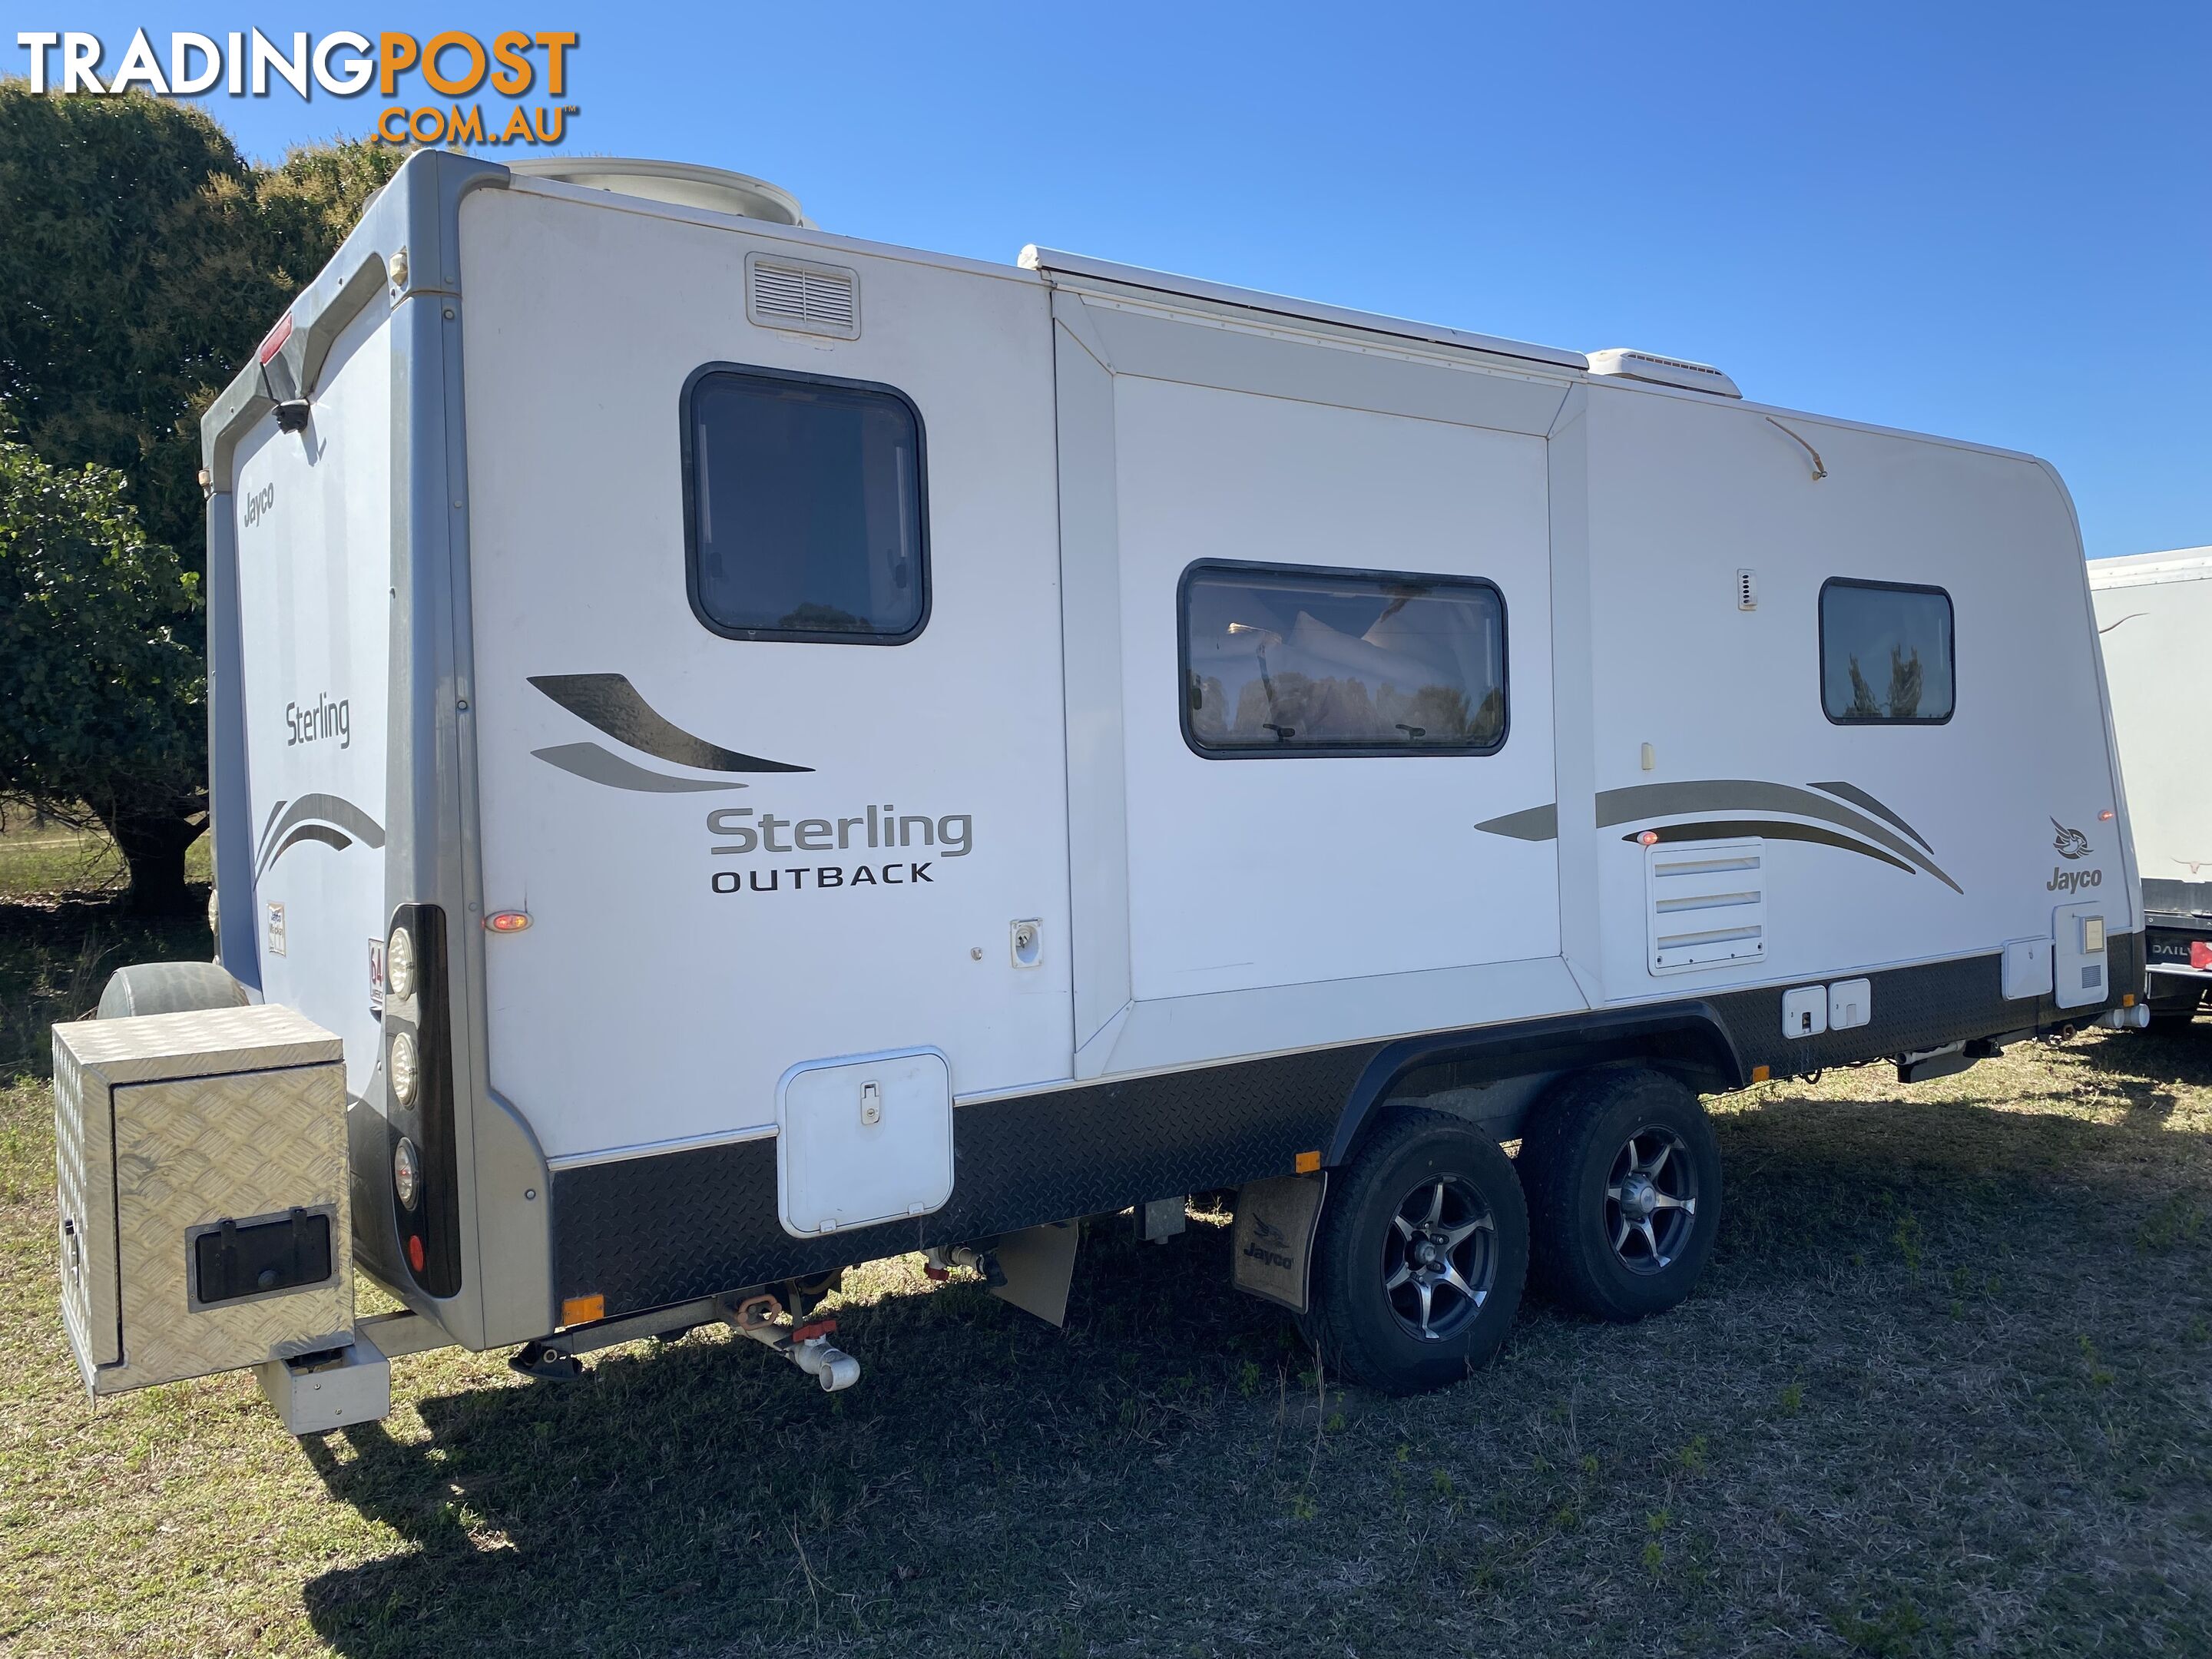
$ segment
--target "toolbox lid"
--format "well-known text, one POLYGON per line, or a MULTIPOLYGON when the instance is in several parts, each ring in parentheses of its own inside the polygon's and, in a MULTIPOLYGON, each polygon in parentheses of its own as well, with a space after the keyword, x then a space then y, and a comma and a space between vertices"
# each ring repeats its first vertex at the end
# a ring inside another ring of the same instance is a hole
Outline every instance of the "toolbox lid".
POLYGON ((110 1085, 341 1061, 341 1039, 295 1010, 278 1004, 262 1005, 58 1024, 52 1027, 58 1062, 64 1054, 79 1067, 98 1073, 110 1085))

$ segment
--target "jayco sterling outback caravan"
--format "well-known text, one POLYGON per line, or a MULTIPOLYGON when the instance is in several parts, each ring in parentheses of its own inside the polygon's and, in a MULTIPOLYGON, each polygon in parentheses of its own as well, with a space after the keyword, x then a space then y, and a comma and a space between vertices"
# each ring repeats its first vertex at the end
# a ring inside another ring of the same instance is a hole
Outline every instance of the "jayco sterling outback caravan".
POLYGON ((2063 486, 2034 459, 1750 404, 1715 369, 1628 350, 1583 356, 1032 249, 1002 267, 824 233, 772 186, 703 169, 603 161, 504 167, 434 151, 413 156, 204 419, 219 967, 126 969, 94 1020, 57 1029, 68 1327, 94 1393, 249 1363, 297 1431, 383 1411, 391 1353, 505 1345, 547 1376, 607 1343, 723 1318, 835 1388, 858 1374, 818 1310, 842 1267, 916 1249, 1058 1318, 1084 1219, 1128 1210, 1148 1237, 1180 1230, 1188 1193, 1235 1189, 1237 1281, 1292 1309, 1334 1371, 1401 1391, 1455 1380, 1498 1347, 1532 1272, 1569 1304, 1611 1320, 1657 1313, 1691 1291, 1722 1222, 1723 1176, 1699 1095, 1870 1060, 1928 1079, 2034 1033, 2141 1018, 2142 925, 2081 547, 2063 486), (409 1312, 356 1322, 354 1272, 393 1290, 409 1312))

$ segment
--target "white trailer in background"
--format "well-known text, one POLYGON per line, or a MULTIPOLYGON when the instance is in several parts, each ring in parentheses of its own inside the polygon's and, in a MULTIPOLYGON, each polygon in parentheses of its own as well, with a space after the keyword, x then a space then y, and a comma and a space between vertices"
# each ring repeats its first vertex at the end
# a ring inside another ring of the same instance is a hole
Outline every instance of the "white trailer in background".
MULTIPOLYGON (((125 970, 118 1007, 277 1003, 327 1030, 343 1054, 353 1261, 411 1310, 374 1346, 522 1344, 525 1368, 556 1376, 595 1346, 723 1316, 839 1386, 853 1374, 811 1314, 843 1266, 921 1249, 1056 1317, 1082 1218, 1131 1209, 1146 1237, 1180 1231, 1185 1194, 1236 1189, 1237 1283, 1294 1308, 1337 1369, 1392 1389, 1448 1382, 1496 1350, 1531 1267, 1573 1306, 1620 1319, 1671 1307, 1696 1281, 1719 1223, 1720 1165, 1698 1094, 1859 1061, 1935 1077, 2028 1034, 2140 1017, 2141 927, 2078 534, 2063 486, 2033 458, 1751 404, 1717 370, 1632 351, 1589 356, 1032 249, 1000 266, 831 235, 757 180, 645 163, 516 167, 429 151, 412 157, 205 420, 220 976, 125 970)), ((240 1243, 237 1263, 291 1261, 276 1232, 240 1243)))
POLYGON ((2202 664, 2206 642, 2212 640, 2212 548, 2197 548, 2097 561, 2090 565, 2090 581, 2126 783, 2142 884, 2150 1008, 2155 1023, 2184 1025, 2193 1018, 2212 980, 2212 719, 2208 719, 2202 664))

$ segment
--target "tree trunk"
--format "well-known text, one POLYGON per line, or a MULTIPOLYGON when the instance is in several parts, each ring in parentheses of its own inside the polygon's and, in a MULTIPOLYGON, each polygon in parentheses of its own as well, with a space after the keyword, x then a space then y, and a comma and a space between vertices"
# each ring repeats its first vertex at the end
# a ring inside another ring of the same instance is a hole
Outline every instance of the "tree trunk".
POLYGON ((135 811, 124 808, 107 817, 106 826, 126 866, 130 879, 125 907, 135 915, 188 915, 200 908, 200 902, 185 884, 185 853, 206 825, 203 816, 135 811))

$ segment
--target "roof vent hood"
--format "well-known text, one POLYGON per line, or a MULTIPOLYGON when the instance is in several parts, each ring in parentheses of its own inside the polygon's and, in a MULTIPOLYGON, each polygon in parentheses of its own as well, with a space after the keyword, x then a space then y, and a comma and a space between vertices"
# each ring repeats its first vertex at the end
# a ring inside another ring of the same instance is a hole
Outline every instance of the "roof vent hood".
POLYGON ((793 195, 773 184, 732 171, 693 164, 652 160, 601 157, 558 156, 517 161, 508 164, 512 173, 698 210, 757 219, 773 223, 817 228, 793 195))
POLYGON ((1703 392, 1732 398, 1741 398, 1741 391, 1729 376, 1710 365, 1660 356, 1628 349, 1610 349, 1589 354, 1589 368, 1593 374, 1619 377, 1703 392))

